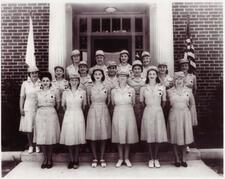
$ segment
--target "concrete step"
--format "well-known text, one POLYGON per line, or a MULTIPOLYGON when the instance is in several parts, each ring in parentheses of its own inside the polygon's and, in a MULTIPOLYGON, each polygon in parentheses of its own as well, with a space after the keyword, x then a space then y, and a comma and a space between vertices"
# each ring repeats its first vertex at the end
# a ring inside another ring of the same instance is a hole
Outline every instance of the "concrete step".
MULTIPOLYGON (((21 161, 35 162, 36 161, 43 161, 43 154, 41 153, 36 153, 28 154, 27 150, 21 153, 21 161)), ((131 153, 130 156, 130 158, 132 162, 144 162, 148 161, 148 154, 146 153, 131 153)), ((160 161, 163 162, 167 162, 174 161, 174 155, 172 151, 167 151, 169 152, 161 152, 159 155, 160 161)), ((201 155, 199 150, 195 148, 191 148, 191 150, 187 155, 187 160, 199 160, 201 159, 201 155)), ((69 158, 68 157, 68 153, 60 153, 56 154, 53 154, 53 161, 56 162, 67 162, 69 158)), ((118 154, 116 153, 106 153, 105 156, 105 160, 109 162, 116 162, 118 159, 118 154)), ((90 153, 80 153, 80 158, 79 156, 80 162, 88 162, 92 160, 92 154, 90 153)))
POLYGON ((73 179, 84 178, 91 178, 89 179, 98 178, 110 178, 114 179, 123 178, 152 178, 156 177, 165 178, 184 178, 182 177, 189 178, 216 178, 221 177, 217 173, 207 166, 200 160, 188 160, 188 168, 180 167, 178 168, 171 164, 172 163, 166 164, 162 163, 161 168, 148 168, 146 163, 139 162, 133 163, 133 167, 129 168, 125 166, 121 166, 120 168, 116 168, 114 163, 108 163, 106 168, 102 168, 99 166, 96 168, 91 168, 90 163, 85 162, 81 163, 79 169, 67 169, 67 164, 63 163, 54 163, 53 168, 49 169, 41 169, 41 162, 22 162, 18 164, 15 168, 4 177, 4 179, 8 179, 29 178, 29 179, 36 178, 45 178, 62 179, 69 178, 73 179))

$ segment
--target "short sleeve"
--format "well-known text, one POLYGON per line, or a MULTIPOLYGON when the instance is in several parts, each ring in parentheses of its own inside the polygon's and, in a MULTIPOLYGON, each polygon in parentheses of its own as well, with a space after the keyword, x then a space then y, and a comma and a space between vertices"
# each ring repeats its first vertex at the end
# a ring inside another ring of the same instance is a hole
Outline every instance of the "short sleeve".
POLYGON ((21 86, 20 95, 22 97, 24 97, 26 95, 25 92, 26 85, 26 81, 24 81, 21 86))

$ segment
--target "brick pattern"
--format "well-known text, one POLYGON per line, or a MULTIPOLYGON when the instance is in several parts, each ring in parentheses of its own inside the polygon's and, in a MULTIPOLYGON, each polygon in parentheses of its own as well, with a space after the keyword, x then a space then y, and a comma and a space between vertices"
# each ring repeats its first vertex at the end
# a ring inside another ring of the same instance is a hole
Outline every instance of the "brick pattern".
POLYGON ((190 29, 193 42, 195 50, 196 57, 198 90, 196 96, 198 115, 199 119, 199 123, 200 128, 207 130, 217 123, 217 125, 223 125, 222 120, 223 106, 222 108, 223 100, 222 94, 223 74, 223 7, 222 2, 188 2, 184 3, 180 2, 181 3, 173 3, 173 20, 174 42, 174 51, 175 69, 178 70, 178 60, 183 57, 183 52, 185 48, 185 42, 187 15, 187 13, 190 17, 190 29), (219 106, 220 110, 214 106, 219 106), (217 120, 221 120, 219 124, 217 120), (216 113, 219 112, 220 114, 216 113))
POLYGON ((41 70, 48 70, 48 50, 49 28, 49 4, 33 4, 2 4, 1 9, 1 28, 2 38, 1 42, 2 50, 1 48, 2 70, 2 99, 4 103, 9 91, 7 88, 6 81, 9 82, 10 80, 13 84, 14 92, 19 96, 20 85, 26 78, 27 67, 25 61, 26 47, 29 29, 29 16, 30 12, 32 13, 35 47, 35 53, 37 65, 41 70))
POLYGON ((49 23, 49 4, 43 3, 30 3, 26 4, 14 3, 8 3, 6 4, 1 4, 1 50, 1 65, 2 109, 2 147, 16 144, 11 141, 18 141, 17 144, 21 144, 21 146, 24 146, 24 141, 25 137, 20 135, 22 134, 18 132, 19 123, 20 119, 19 104, 20 88, 21 84, 27 77, 27 67, 25 61, 26 47, 29 29, 29 15, 31 11, 33 22, 34 35, 35 47, 35 53, 37 65, 39 67, 40 71, 44 71, 48 70, 48 57, 49 23))

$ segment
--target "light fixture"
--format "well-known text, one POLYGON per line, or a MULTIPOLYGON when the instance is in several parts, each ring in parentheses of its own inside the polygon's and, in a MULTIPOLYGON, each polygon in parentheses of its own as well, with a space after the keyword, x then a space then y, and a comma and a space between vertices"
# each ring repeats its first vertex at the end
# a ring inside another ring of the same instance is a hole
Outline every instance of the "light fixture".
POLYGON ((118 10, 114 7, 108 7, 104 9, 106 10, 105 11, 108 13, 113 13, 118 10))

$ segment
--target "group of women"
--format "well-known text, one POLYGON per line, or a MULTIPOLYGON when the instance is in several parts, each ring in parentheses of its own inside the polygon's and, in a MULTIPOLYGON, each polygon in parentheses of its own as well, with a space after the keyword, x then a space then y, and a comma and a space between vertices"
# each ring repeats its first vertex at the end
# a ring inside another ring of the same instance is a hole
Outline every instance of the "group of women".
POLYGON ((119 167, 124 163, 127 167, 132 167, 130 160, 130 145, 143 141, 147 142, 149 150, 149 158, 148 167, 160 167, 158 152, 160 143, 167 142, 172 143, 175 156, 175 166, 178 167, 182 166, 187 167, 186 156, 186 147, 193 142, 193 126, 197 125, 197 120, 194 96, 197 87, 195 75, 189 73, 189 62, 186 58, 180 60, 181 71, 175 73, 173 78, 168 75, 167 64, 163 63, 158 64, 158 67, 151 65, 151 56, 149 52, 144 51, 141 56, 141 60, 134 60, 131 66, 128 62, 129 58, 129 52, 125 50, 120 51, 120 64, 118 65, 113 61, 109 61, 107 67, 105 64, 106 59, 102 50, 96 51, 95 55, 96 65, 88 69, 87 63, 80 60, 80 50, 73 50, 71 56, 72 64, 66 68, 66 72, 64 74, 64 68, 60 66, 54 67, 55 75, 54 81, 49 71, 40 73, 37 67, 28 67, 28 79, 22 83, 20 98, 20 108, 21 114, 20 131, 27 133, 29 145, 28 153, 32 153, 34 149, 32 143, 36 143, 36 152, 40 152, 39 145, 44 155, 44 160, 40 168, 50 168, 53 166, 52 162, 53 144, 59 143, 68 146, 69 158, 68 168, 78 169, 79 165, 79 146, 89 141, 94 159, 90 162, 92 167, 99 165, 105 168, 107 164, 104 158, 106 146, 106 141, 110 139, 112 143, 116 143, 118 151, 118 160, 115 167, 119 167), (98 157, 97 147, 101 149, 98 157))

